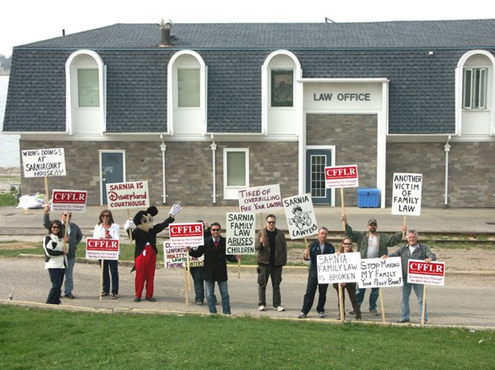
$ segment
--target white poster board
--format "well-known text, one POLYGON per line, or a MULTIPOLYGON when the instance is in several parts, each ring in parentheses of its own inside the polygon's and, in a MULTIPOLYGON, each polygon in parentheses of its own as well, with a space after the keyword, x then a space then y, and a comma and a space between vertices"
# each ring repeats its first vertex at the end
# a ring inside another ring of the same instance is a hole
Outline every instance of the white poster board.
POLYGON ((238 191, 239 203, 239 208, 240 212, 245 212, 264 213, 279 210, 282 208, 282 201, 280 189, 280 184, 270 185, 258 187, 254 187, 241 190, 238 191))
POLYGON ((317 255, 317 262, 318 284, 344 283, 351 282, 358 282, 360 277, 360 252, 350 252, 352 253, 329 254, 317 255))
POLYGON ((52 192, 51 205, 50 207, 51 211, 72 212, 83 212, 86 210, 87 196, 87 191, 77 190, 66 190, 54 189, 52 192))
POLYGON ((431 285, 438 285, 443 286, 445 277, 445 262, 433 262, 428 263, 423 260, 408 260, 408 273, 407 282, 409 283, 431 285))
POLYGON ((393 178, 392 207, 391 207, 393 215, 410 215, 419 216, 421 213, 421 205, 422 189, 423 175, 415 173, 394 173, 393 178))
POLYGON ((109 210, 110 209, 148 208, 150 205, 149 201, 148 182, 146 181, 135 181, 137 182, 114 183, 106 184, 107 200, 109 210))
POLYGON ((403 282, 401 262, 401 257, 391 257, 387 258, 379 258, 361 259, 360 266, 360 271, 359 288, 380 288, 387 287, 402 286, 403 282))
POLYGON ((62 148, 56 148, 52 149, 22 150, 22 157, 24 177, 28 178, 35 177, 47 177, 66 176, 64 149, 62 148))
POLYGON ((119 239, 98 239, 88 238, 86 241, 86 259, 116 260, 118 260, 119 254, 119 239))
POLYGON ((326 188, 340 188, 355 187, 359 187, 358 172, 357 165, 347 165, 345 166, 329 166, 325 167, 326 188))
MULTIPOLYGON (((164 269, 182 268, 186 268, 186 250, 182 247, 177 247, 173 246, 168 242, 163 242, 164 252, 164 269)), ((189 256, 190 267, 199 267, 204 265, 204 255, 198 258, 189 256)))
POLYGON ((283 199, 284 210, 291 239, 298 239, 318 234, 318 227, 311 196, 310 194, 304 194, 283 199))
POLYGON ((227 213, 226 218, 226 254, 232 255, 255 254, 256 218, 254 213, 227 213))
POLYGON ((193 247, 197 246, 204 245, 203 223, 202 222, 198 223, 174 223, 169 225, 170 245, 174 247, 181 247, 183 248, 187 246, 193 247))

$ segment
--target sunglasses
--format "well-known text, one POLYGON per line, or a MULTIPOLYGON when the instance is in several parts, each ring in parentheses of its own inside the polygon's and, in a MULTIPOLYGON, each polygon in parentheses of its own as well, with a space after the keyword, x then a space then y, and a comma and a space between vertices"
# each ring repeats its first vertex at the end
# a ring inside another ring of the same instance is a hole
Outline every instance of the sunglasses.
POLYGON ((67 217, 69 215, 65 214, 63 214, 61 215, 67 217))
POLYGON ((215 232, 220 231, 220 229, 211 229, 211 231, 215 232))
POLYGON ((102 217, 109 217, 111 216, 107 214, 103 214, 105 215, 102 215, 102 217))
POLYGON ((347 245, 352 245, 352 243, 341 243, 346 246, 346 245, 349 246, 347 245))
POLYGON ((276 222, 274 221, 269 221, 266 223, 271 224, 276 224, 276 222))
POLYGON ((50 228, 55 229, 61 229, 57 226, 53 226, 50 228))

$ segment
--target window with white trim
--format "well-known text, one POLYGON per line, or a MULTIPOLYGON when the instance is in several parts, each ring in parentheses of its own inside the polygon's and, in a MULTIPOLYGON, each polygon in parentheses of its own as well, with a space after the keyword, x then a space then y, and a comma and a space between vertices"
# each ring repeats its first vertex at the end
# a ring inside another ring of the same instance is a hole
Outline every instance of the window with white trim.
POLYGON ((487 68, 465 68, 463 71, 463 109, 474 110, 487 110, 487 92, 488 70, 487 68))
POLYGON ((99 107, 100 101, 99 80, 98 73, 98 69, 77 69, 78 87, 78 107, 99 107))
POLYGON ((238 191, 247 187, 249 187, 249 149, 245 148, 224 148, 224 179, 225 199, 238 199, 238 191))
POLYGON ((199 68, 197 69, 177 69, 178 87, 178 108, 193 107, 200 107, 200 72, 199 68))

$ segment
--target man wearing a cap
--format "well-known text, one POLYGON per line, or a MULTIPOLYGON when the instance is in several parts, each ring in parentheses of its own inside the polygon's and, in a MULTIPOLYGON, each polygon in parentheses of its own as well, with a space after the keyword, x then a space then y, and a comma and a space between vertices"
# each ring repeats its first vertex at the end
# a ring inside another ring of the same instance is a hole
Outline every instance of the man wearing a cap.
MULTIPOLYGON (((354 231, 347 223, 346 215, 341 215, 341 221, 345 222, 345 237, 350 238, 357 244, 357 251, 360 252, 362 259, 371 258, 378 258, 384 255, 388 255, 388 247, 397 245, 401 240, 404 234, 407 229, 407 225, 402 225, 401 231, 394 234, 381 234, 377 233, 377 223, 376 219, 370 219, 368 222, 368 231, 354 231)), ((378 316, 377 307, 377 302, 379 295, 379 288, 371 288, 371 293, 369 299, 369 311, 371 315, 378 316)), ((357 288, 357 298, 360 308, 364 298, 366 289, 361 289, 357 288)))

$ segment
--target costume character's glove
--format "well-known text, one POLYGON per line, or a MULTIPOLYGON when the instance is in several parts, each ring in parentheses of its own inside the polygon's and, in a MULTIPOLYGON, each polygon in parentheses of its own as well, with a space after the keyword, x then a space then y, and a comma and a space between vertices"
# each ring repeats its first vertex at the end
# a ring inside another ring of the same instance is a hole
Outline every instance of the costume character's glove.
POLYGON ((169 212, 170 215, 174 217, 182 210, 182 206, 181 208, 180 204, 173 204, 169 212))
POLYGON ((130 229, 130 228, 134 228, 136 227, 132 219, 129 219, 125 222, 124 226, 124 230, 126 231, 130 229))

